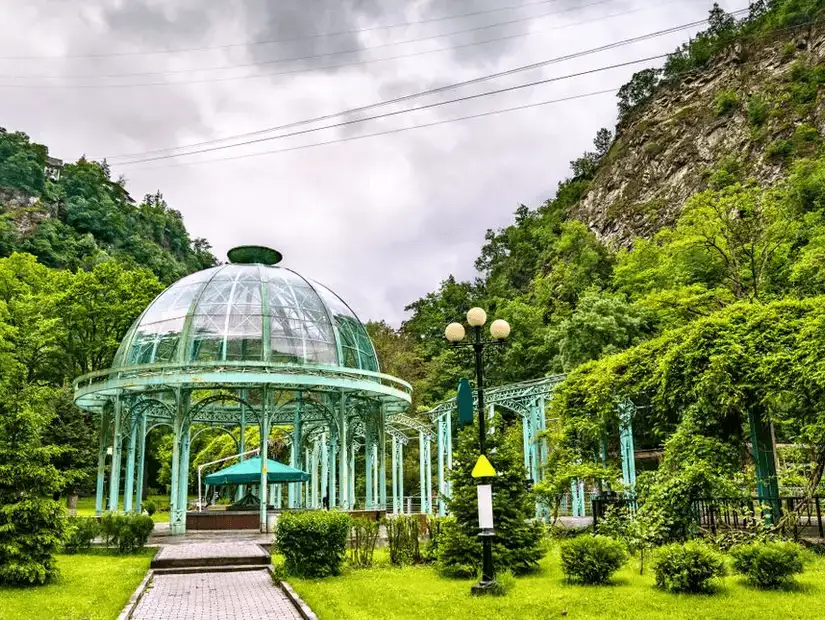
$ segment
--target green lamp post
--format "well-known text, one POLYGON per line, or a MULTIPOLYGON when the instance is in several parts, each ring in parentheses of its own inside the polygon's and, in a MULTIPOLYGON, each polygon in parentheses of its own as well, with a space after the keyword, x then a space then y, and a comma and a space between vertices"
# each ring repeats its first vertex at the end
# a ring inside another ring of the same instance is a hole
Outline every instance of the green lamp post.
MULTIPOLYGON (((493 340, 483 340, 482 329, 488 319, 486 313, 482 308, 474 307, 467 312, 467 322, 474 333, 471 342, 463 343, 466 334, 464 326, 459 323, 450 323, 445 330, 445 338, 455 346, 470 346, 474 350, 477 388, 477 398, 479 418, 479 438, 480 458, 486 460, 487 455, 486 442, 486 422, 484 405, 483 354, 485 345, 504 342, 509 336, 511 329, 506 321, 499 319, 492 322, 490 326, 490 334, 493 340)), ((479 478, 479 517, 480 529, 479 536, 482 540, 482 580, 471 589, 475 595, 490 592, 495 584, 495 577, 492 554, 492 538, 495 534, 492 524, 492 503, 489 479, 479 478)))

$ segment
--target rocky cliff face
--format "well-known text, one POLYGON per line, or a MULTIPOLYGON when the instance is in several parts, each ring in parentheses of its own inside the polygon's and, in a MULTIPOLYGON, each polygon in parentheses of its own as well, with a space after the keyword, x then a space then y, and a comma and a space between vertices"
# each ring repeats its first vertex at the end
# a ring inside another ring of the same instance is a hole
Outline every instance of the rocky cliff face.
POLYGON ((660 87, 652 100, 620 125, 617 136, 583 199, 573 211, 573 215, 588 225, 602 240, 614 247, 629 246, 635 236, 649 237, 659 229, 675 222, 689 196, 714 184, 714 174, 727 174, 743 180, 752 178, 762 184, 771 184, 786 174, 791 159, 816 154, 825 134, 825 108, 818 94, 825 80, 825 26, 819 28, 739 45, 703 71, 683 76, 678 83, 660 87))
POLYGON ((50 212, 41 202, 38 198, 21 191, 9 188, 0 187, 0 217, 5 216, 12 225, 15 236, 21 238, 31 233, 42 221, 50 216, 50 212))

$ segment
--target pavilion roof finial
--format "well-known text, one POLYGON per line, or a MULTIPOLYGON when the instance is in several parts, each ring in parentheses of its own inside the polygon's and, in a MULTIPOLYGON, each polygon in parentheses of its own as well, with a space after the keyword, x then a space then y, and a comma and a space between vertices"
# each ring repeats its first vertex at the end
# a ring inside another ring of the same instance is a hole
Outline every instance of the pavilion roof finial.
POLYGON ((282 260, 283 256, 280 252, 271 248, 265 246, 249 245, 235 247, 229 250, 227 255, 231 263, 236 264, 262 264, 271 266, 277 264, 282 260))

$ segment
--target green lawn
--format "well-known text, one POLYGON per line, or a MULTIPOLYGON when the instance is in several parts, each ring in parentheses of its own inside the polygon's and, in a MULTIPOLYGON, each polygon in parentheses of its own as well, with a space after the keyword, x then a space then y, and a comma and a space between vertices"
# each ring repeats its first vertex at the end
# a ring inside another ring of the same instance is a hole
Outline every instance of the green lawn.
POLYGON ((639 575, 635 560, 617 573, 612 586, 593 587, 566 584, 561 573, 558 551, 554 549, 543 562, 539 573, 519 578, 514 589, 504 598, 474 598, 469 593, 471 581, 441 579, 431 567, 392 568, 387 566, 383 553, 379 561, 385 565, 367 570, 347 570, 343 576, 321 580, 290 579, 290 583, 322 620, 428 618, 435 620, 549 619, 562 617, 565 610, 568 620, 605 618, 642 620, 687 619, 751 620, 755 618, 816 619, 825 617, 825 559, 816 558, 798 579, 799 586, 792 591, 763 592, 745 585, 738 576, 727 577, 715 595, 671 595, 654 588, 652 574, 639 575))
POLYGON ((155 549, 147 549, 136 555, 119 556, 100 553, 58 556, 58 564, 61 574, 56 582, 45 586, 29 588, 0 588, 0 620, 114 620, 146 574, 155 549))
MULTIPOLYGON (((82 497, 78 499, 77 512, 78 516, 95 516, 95 497, 82 497)), ((152 516, 154 523, 169 522, 169 510, 162 512, 155 512, 152 516)), ((149 499, 154 500, 157 505, 168 505, 168 496, 157 495, 159 496, 149 496, 149 499)), ((120 508, 123 509, 123 497, 121 496, 119 504, 120 508)), ((61 502, 65 507, 65 498, 61 498, 61 502)), ((105 502, 108 508, 108 495, 105 502)))

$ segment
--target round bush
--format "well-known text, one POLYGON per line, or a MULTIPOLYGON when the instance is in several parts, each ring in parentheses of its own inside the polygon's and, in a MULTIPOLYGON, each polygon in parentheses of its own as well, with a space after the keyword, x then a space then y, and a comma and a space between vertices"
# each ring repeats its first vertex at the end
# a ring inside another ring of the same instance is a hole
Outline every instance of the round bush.
POLYGON ((285 512, 278 517, 275 541, 276 549, 285 556, 285 569, 288 574, 301 577, 323 577, 339 574, 345 556, 346 544, 350 526, 350 518, 346 513, 323 511, 285 512))
POLYGON ((143 507, 148 516, 154 515, 157 510, 157 504, 151 499, 144 502, 143 507))
POLYGON ((612 575, 629 559, 624 546, 621 542, 605 536, 596 536, 583 536, 571 539, 563 543, 561 547, 562 570, 569 580, 585 584, 602 584, 607 583, 612 575))
POLYGON ((132 553, 144 547, 154 528, 154 523, 150 516, 143 514, 136 514, 130 513, 120 514, 108 512, 100 518, 100 532, 107 548, 115 548, 121 553, 132 553))
POLYGON ((677 543, 658 548, 654 556, 654 569, 657 586, 671 592, 688 592, 692 593, 707 592, 712 589, 712 579, 723 576, 726 572, 723 557, 705 543, 691 541, 683 544, 677 543))
POLYGON ((64 553, 72 554, 89 550, 92 542, 100 533, 100 525, 96 519, 91 517, 70 517, 67 522, 66 535, 64 542, 64 553))
POLYGON ((791 542, 769 542, 744 545, 735 548, 731 551, 734 561, 734 570, 746 576, 750 582, 760 588, 768 589, 781 587, 792 579, 794 575, 803 572, 802 549, 799 545, 791 542))

